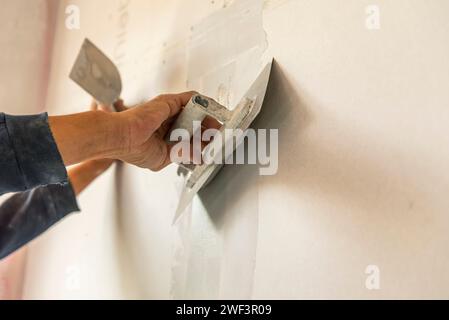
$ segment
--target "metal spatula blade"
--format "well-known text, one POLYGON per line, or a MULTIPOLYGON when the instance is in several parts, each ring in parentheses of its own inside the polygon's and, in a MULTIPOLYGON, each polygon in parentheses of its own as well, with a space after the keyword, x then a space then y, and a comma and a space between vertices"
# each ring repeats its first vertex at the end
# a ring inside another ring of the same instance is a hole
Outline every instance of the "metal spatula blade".
POLYGON ((75 62, 70 73, 69 77, 86 91, 96 100, 100 103, 106 106, 112 106, 119 98, 121 93, 122 85, 120 74, 114 63, 99 49, 88 39, 86 38, 83 43, 75 62))

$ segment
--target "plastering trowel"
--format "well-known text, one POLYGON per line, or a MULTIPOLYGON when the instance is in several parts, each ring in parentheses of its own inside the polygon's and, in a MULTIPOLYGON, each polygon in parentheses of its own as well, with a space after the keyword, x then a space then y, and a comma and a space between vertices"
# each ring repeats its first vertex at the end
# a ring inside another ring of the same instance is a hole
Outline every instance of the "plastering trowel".
POLYGON ((70 73, 69 77, 86 91, 99 103, 107 107, 113 107, 115 102, 119 100, 122 88, 122 84, 120 74, 114 63, 99 49, 89 40, 86 38, 83 43, 75 62, 70 73))
MULTIPOLYGON (((223 133, 225 129, 240 129, 244 131, 249 127, 260 111, 265 95, 269 79, 272 64, 271 62, 266 65, 248 90, 243 96, 238 104, 232 111, 210 98, 199 94, 193 96, 176 120, 170 131, 181 128, 188 131, 191 137, 193 133, 193 121, 202 121, 207 116, 211 117, 219 121, 222 125, 219 132, 223 133)), ((185 182, 174 218, 173 223, 174 225, 188 206, 197 192, 213 178, 223 165, 214 162, 210 163, 180 165, 181 170, 177 173, 182 173, 185 177, 185 182)), ((209 149, 216 150, 221 148, 222 152, 217 155, 224 159, 230 156, 234 152, 237 147, 237 143, 232 143, 233 148, 229 150, 225 150, 226 141, 225 134, 221 134, 222 139, 213 139, 205 148, 201 154, 209 153, 209 149)))
MULTIPOLYGON (((177 118, 169 133, 176 129, 186 129, 192 137, 193 133, 193 121, 203 121, 207 115, 222 123, 220 130, 221 134, 227 129, 238 129, 245 131, 253 121, 259 113, 265 96, 270 74, 272 62, 270 61, 264 68, 233 110, 229 109, 210 98, 199 94, 193 96, 177 118)), ((103 105, 113 107, 120 97, 122 86, 120 74, 114 63, 89 40, 85 39, 70 74, 70 78, 84 89, 96 100, 103 105)), ((213 178, 223 165, 214 163, 203 163, 198 165, 192 164, 180 164, 178 172, 185 177, 185 182, 173 222, 175 223, 188 206, 197 192, 213 178)), ((222 152, 216 154, 224 159, 228 157, 234 152, 238 145, 232 142, 233 148, 226 150, 225 146, 227 142, 224 134, 222 134, 223 139, 213 139, 205 148, 201 154, 208 153, 210 149, 216 150, 222 148, 222 152)))

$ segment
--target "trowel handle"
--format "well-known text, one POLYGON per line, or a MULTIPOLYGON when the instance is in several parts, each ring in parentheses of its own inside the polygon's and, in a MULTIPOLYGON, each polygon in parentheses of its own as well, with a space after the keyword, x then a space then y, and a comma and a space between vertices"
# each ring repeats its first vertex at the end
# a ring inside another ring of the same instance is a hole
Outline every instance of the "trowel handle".
POLYGON ((170 141, 171 132, 177 129, 183 129, 188 131, 190 138, 194 134, 193 130, 194 130, 193 122, 196 121, 202 122, 207 115, 223 123, 227 121, 230 118, 231 114, 229 110, 211 98, 199 94, 195 94, 189 101, 177 118, 175 122, 168 133, 166 137, 166 142, 172 144, 177 142, 175 141, 170 141))

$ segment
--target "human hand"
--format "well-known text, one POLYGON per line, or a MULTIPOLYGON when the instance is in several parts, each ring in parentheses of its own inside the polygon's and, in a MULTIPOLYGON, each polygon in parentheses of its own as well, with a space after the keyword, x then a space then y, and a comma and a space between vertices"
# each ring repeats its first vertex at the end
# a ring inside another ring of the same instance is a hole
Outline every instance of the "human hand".
POLYGON ((110 106, 105 106, 107 105, 99 104, 94 98, 91 102, 90 109, 92 111, 102 111, 110 113, 116 111, 118 112, 123 111, 128 109, 129 108, 125 107, 124 102, 122 99, 117 100, 114 104, 110 106))
POLYGON ((171 147, 164 141, 164 137, 171 126, 176 116, 189 101, 194 92, 185 92, 178 94, 168 94, 159 96, 149 101, 128 109, 121 103, 115 104, 116 110, 122 112, 104 112, 99 110, 63 116, 48 116, 48 123, 63 161, 66 166, 94 159, 118 159, 143 168, 147 168, 154 171, 159 171, 170 163, 170 153, 171 147))
POLYGON ((186 92, 178 94, 168 94, 162 95, 129 109, 124 106, 122 102, 115 105, 116 109, 121 112, 116 114, 123 126, 121 130, 124 136, 122 146, 110 155, 116 158, 143 168, 147 168, 153 171, 159 171, 171 163, 170 158, 170 152, 171 146, 164 141, 164 137, 171 126, 176 116, 188 102, 195 92, 186 92))

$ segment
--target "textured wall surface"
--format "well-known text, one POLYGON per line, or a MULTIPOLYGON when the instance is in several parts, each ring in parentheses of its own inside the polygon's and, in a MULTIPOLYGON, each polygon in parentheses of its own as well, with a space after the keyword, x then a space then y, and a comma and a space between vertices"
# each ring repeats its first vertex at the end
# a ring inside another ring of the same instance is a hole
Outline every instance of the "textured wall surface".
POLYGON ((80 30, 65 29, 65 2, 59 5, 47 107, 52 114, 84 111, 91 99, 66 77, 84 37, 88 37, 113 58, 122 73, 125 103, 131 104, 164 92, 196 88, 231 104, 248 84, 266 57, 273 56, 276 60, 263 109, 254 127, 279 129, 279 172, 273 176, 259 176, 256 166, 227 166, 210 186, 201 192, 178 226, 171 225, 181 182, 173 165, 159 174, 120 164, 89 188, 80 198, 82 213, 68 218, 32 244, 29 259, 25 296, 29 298, 424 298, 448 298, 449 238, 449 147, 449 59, 449 2, 444 0, 426 1, 416 0, 374 1, 346 0, 289 1, 221 0, 99 1, 72 0, 81 10, 80 30), (376 265, 380 273, 380 290, 368 290, 365 285, 368 265, 376 265), (380 28, 372 30, 370 5, 378 5, 380 28))

